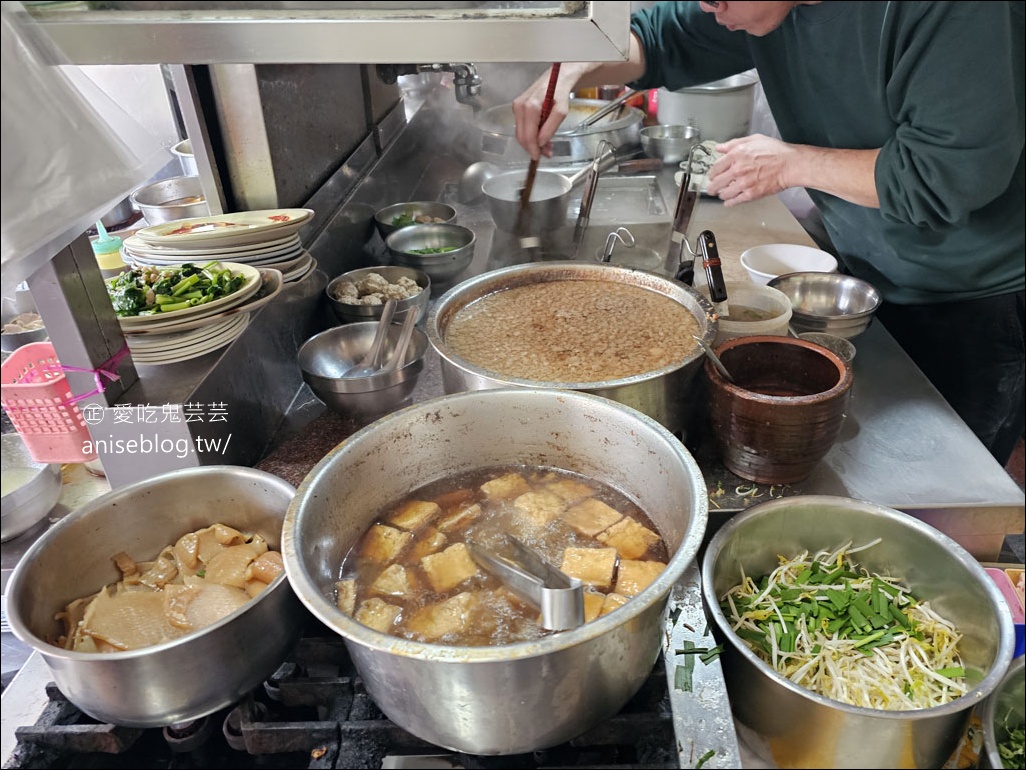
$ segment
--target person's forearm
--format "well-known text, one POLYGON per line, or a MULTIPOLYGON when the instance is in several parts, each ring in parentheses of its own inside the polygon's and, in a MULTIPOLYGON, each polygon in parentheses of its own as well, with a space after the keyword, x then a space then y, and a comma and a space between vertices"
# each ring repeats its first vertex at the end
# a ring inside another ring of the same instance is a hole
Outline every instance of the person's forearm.
POLYGON ((787 175, 787 186, 811 188, 868 208, 879 208, 880 203, 875 183, 875 165, 880 149, 858 150, 823 148, 806 145, 797 145, 797 156, 787 175))
POLYGON ((638 39, 632 31, 630 35, 628 57, 627 61, 597 62, 582 62, 563 65, 571 70, 571 76, 577 76, 574 85, 578 88, 595 87, 605 85, 619 85, 633 81, 645 74, 645 65, 644 54, 638 39))

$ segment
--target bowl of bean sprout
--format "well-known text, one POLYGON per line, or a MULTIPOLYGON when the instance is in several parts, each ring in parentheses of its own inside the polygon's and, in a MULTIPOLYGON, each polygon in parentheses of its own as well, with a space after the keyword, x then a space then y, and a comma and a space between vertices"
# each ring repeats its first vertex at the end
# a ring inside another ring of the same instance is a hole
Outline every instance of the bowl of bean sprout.
POLYGON ((721 660, 735 719, 742 725, 741 737, 757 756, 777 767, 943 767, 958 745, 975 707, 998 686, 1013 660, 1013 621, 1001 594, 976 559, 951 538, 910 515, 874 503, 826 495, 778 498, 756 505, 730 519, 711 539, 702 563, 703 595, 723 646, 721 660))

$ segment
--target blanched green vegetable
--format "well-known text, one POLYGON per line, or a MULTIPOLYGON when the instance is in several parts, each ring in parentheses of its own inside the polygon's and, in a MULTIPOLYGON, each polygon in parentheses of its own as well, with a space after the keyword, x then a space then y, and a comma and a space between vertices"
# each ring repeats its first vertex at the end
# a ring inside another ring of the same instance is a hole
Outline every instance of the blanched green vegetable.
POLYGON ((246 282, 243 275, 232 276, 230 269, 222 268, 216 260, 200 266, 188 262, 176 268, 134 267, 107 281, 107 289, 117 317, 130 317, 172 312, 208 303, 229 295, 238 290, 246 282))

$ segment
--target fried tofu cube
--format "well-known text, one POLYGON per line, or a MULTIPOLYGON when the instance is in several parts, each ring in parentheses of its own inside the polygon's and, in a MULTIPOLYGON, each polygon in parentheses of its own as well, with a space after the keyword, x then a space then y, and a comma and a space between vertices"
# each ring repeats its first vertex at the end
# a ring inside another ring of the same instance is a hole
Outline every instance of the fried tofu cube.
POLYGON ((383 633, 388 633, 394 625, 401 612, 401 607, 390 604, 379 598, 371 598, 361 602, 355 616, 355 620, 373 629, 383 633))
POLYGON ((660 540, 659 535, 630 517, 626 517, 597 535, 597 539, 605 545, 616 548, 622 559, 637 559, 645 555, 651 546, 658 544, 660 540))
POLYGON ((513 502, 518 522, 531 528, 540 528, 560 517, 565 508, 565 503, 560 497, 549 492, 540 491, 526 493, 519 496, 513 502))
POLYGON ((584 623, 590 622, 600 616, 606 597, 605 595, 594 591, 583 590, 584 618, 584 623))
POLYGON ((434 591, 438 593, 444 593, 478 574, 477 567, 464 543, 456 543, 443 551, 423 557, 420 562, 434 591))
POLYGON ((653 561, 621 560, 618 573, 615 592, 630 597, 635 596, 643 590, 655 580, 665 567, 663 562, 653 561))
POLYGON ((428 523, 441 512, 440 506, 434 502, 411 500, 401 504, 387 519, 390 524, 407 531, 414 531, 428 523))
POLYGON ((468 627, 479 602, 476 594, 469 592, 463 592, 435 604, 428 605, 418 610, 406 624, 408 629, 428 640, 437 640, 445 636, 462 631, 468 627))
POLYGON ((405 567, 400 564, 392 564, 384 569, 373 582, 370 587, 375 593, 391 596, 407 596, 411 591, 411 584, 405 567))
POLYGON ((422 532, 417 533, 410 551, 410 558, 411 562, 419 561, 423 557, 441 550, 448 543, 448 538, 434 527, 429 526, 422 532))
POLYGON ((445 532, 450 532, 465 526, 477 519, 482 514, 482 509, 480 505, 475 503, 461 508, 447 515, 438 522, 437 526, 440 531, 445 532))
POLYGON ((583 482, 572 479, 561 479, 545 485, 545 490, 555 494, 568 503, 572 503, 593 495, 595 491, 593 487, 583 482))
POLYGON ((607 588, 611 586, 617 558, 617 552, 615 548, 591 548, 569 547, 564 549, 562 563, 560 569, 569 576, 580 579, 583 583, 600 588, 607 588))
POLYGON ((360 548, 360 555, 379 563, 386 564, 394 561, 412 537, 411 533, 381 524, 374 524, 363 537, 360 548))
POLYGON ((605 596, 600 612, 600 617, 621 607, 629 601, 629 597, 614 592, 605 596))
POLYGON ((602 501, 592 498, 583 500, 570 508, 563 514, 563 520, 578 533, 590 537, 594 537, 624 518, 622 514, 602 501))
POLYGON ((336 605, 340 611, 351 617, 354 614, 357 589, 357 581, 352 578, 348 578, 336 582, 336 605))
POLYGON ((520 473, 512 472, 483 483, 480 488, 489 498, 510 499, 530 491, 530 486, 520 473))

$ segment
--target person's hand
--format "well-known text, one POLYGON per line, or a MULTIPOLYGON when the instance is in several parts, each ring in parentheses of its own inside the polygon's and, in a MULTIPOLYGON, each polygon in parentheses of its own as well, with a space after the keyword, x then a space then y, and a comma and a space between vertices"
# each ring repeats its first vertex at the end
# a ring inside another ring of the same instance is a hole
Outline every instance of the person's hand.
POLYGON ((522 94, 513 101, 513 109, 516 125, 516 140, 528 153, 533 161, 542 155, 552 157, 551 139, 560 125, 568 114, 570 95, 580 75, 574 64, 563 63, 561 68, 555 91, 553 109, 544 124, 539 129, 539 121, 549 82, 550 70, 548 69, 522 94))
POLYGON ((708 171, 707 193, 721 198, 726 207, 754 200, 780 192, 790 186, 785 180, 789 164, 797 159, 798 148, 779 140, 759 134, 754 134, 718 144, 714 147, 721 156, 708 171))

